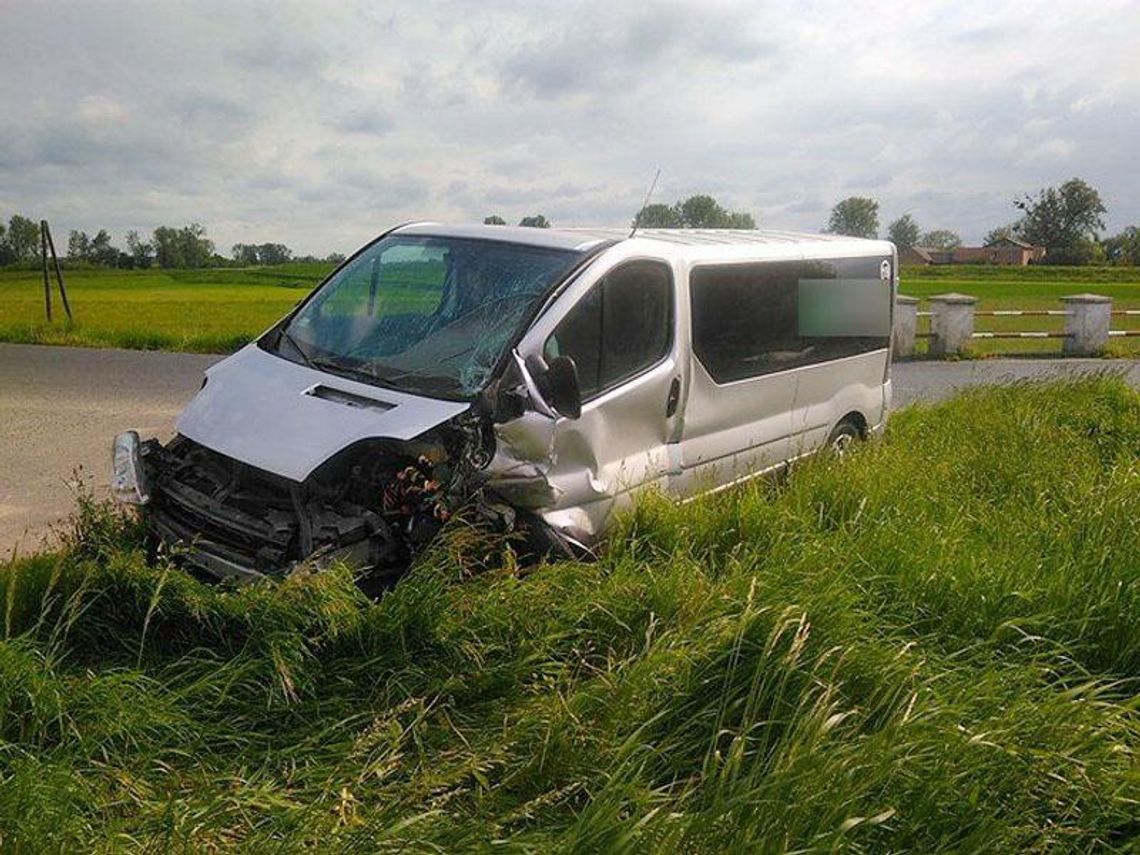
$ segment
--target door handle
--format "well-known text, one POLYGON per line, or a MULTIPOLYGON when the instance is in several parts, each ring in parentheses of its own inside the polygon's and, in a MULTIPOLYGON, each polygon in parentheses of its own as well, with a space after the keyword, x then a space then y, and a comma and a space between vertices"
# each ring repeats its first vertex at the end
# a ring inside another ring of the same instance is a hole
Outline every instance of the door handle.
POLYGON ((674 416, 677 410, 679 403, 681 388, 680 378, 674 377, 669 389, 666 405, 666 417, 670 418, 674 416))

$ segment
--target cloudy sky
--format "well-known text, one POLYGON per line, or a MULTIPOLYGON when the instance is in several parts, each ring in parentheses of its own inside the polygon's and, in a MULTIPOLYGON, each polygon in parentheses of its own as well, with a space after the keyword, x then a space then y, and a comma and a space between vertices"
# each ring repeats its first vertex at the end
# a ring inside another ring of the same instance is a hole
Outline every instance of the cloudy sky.
POLYGON ((882 224, 908 211, 926 228, 951 227, 970 242, 1013 217, 1013 197, 1078 175, 1098 186, 1109 208, 1109 231, 1140 221, 1140 0, 956 2, 620 2, 447 2, 202 2, 0 0, 0 218, 17 211, 51 220, 55 230, 109 228, 120 243, 124 230, 201 221, 223 252, 234 242, 282 241, 304 254, 349 251, 390 224, 411 219, 477 220, 496 212, 510 220, 541 211, 558 225, 628 224, 657 166, 662 168, 657 201, 710 192, 728 207, 752 212, 761 226, 819 230, 835 200, 851 194, 878 198, 882 224))

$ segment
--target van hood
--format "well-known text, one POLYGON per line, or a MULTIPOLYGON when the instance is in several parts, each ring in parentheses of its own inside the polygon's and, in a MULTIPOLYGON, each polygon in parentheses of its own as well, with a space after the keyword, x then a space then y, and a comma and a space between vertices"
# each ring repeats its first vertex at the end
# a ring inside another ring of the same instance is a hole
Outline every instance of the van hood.
POLYGON ((275 356, 252 344, 206 370, 207 382, 178 419, 177 432, 219 453, 255 467, 300 482, 332 456, 358 441, 376 438, 410 440, 466 411, 470 404, 416 396, 331 375, 275 356))

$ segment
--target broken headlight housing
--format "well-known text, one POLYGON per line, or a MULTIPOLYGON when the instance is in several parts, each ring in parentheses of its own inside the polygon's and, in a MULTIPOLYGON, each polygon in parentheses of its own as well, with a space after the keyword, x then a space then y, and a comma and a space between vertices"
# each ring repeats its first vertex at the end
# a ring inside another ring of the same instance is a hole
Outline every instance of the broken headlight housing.
POLYGON ((110 487, 113 497, 122 504, 145 505, 150 499, 149 485, 141 462, 139 434, 133 430, 117 435, 113 445, 113 467, 110 487))

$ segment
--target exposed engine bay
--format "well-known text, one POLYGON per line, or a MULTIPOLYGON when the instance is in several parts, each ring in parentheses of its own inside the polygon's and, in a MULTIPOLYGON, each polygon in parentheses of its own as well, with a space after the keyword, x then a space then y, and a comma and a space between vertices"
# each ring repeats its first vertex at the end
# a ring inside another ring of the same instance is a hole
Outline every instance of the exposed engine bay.
POLYGON ((454 514, 467 510, 501 531, 514 531, 517 512, 487 492, 485 471, 494 452, 494 438, 486 421, 469 411, 414 441, 370 440, 345 448, 300 483, 227 457, 181 435, 164 446, 152 438, 138 449, 151 492, 144 519, 155 546, 170 553, 181 563, 216 578, 250 579, 283 576, 302 563, 346 560, 375 579, 398 577, 454 514))

